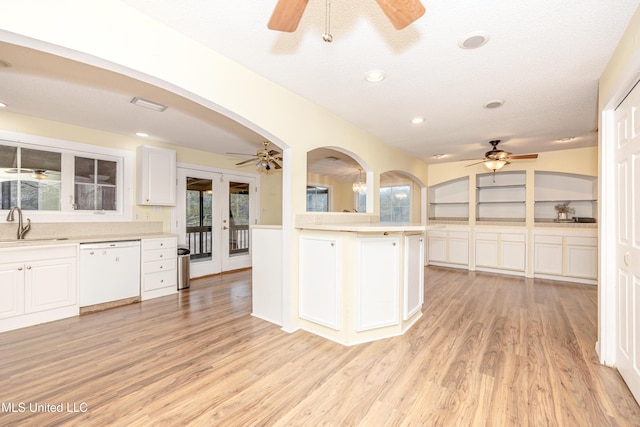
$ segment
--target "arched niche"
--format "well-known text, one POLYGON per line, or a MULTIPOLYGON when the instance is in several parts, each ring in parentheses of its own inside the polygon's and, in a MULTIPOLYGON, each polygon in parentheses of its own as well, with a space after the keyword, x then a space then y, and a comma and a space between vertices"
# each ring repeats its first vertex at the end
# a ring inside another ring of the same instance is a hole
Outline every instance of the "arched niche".
POLYGON ((367 200, 367 195, 372 193, 372 173, 366 163, 355 154, 341 148, 332 146, 316 148, 307 152, 307 211, 346 212, 372 212, 372 202, 367 200), (357 192, 354 185, 360 182, 364 183, 364 188, 357 192))
POLYGON ((380 176, 380 200, 379 205, 381 222, 426 223, 426 212, 425 208, 426 192, 426 185, 419 179, 413 175, 403 171, 393 170, 384 172, 380 176))

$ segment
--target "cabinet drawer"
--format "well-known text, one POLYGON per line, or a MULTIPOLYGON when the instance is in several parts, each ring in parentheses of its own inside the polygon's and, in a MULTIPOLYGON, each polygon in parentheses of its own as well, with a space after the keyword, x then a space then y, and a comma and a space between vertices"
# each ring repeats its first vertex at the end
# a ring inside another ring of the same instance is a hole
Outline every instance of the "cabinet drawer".
POLYGON ((539 235, 538 235, 536 235, 534 239, 536 244, 540 243, 541 244, 553 244, 562 245, 562 236, 539 235))
POLYGON ((168 238, 143 239, 143 251, 150 250, 162 249, 171 248, 177 248, 177 239, 173 237, 168 238))
POLYGON ((166 271, 173 270, 177 270, 177 263, 175 257, 174 259, 148 262, 143 263, 143 273, 145 274, 166 271))
POLYGON ((502 241, 517 242, 524 242, 525 240, 525 235, 523 234, 506 234, 502 233, 500 237, 502 241))
POLYGON ((177 248, 167 248, 163 249, 147 250, 143 251, 143 262, 167 260, 176 259, 176 254, 177 248))
POLYGON ((454 239, 468 239, 469 237, 468 232, 462 231, 453 231, 449 232, 449 238, 454 239))
POLYGON ((597 238, 595 237, 584 237, 572 236, 568 236, 565 238, 565 242, 567 245, 588 246, 597 246, 597 238))
POLYGON ((162 271, 153 273, 145 274, 143 277, 143 291, 150 291, 170 287, 177 287, 177 274, 175 268, 174 270, 162 271))
POLYGON ((498 233, 488 233, 480 232, 475 235, 476 240, 498 241, 498 233))

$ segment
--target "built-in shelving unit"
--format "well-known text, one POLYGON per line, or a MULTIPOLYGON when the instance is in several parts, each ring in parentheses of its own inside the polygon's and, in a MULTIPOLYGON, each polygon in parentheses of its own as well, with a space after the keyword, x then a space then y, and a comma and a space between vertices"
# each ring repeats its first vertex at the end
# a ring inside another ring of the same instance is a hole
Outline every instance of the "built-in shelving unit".
POLYGON ((429 220, 469 221, 469 177, 460 178, 448 181, 429 187, 428 195, 429 199, 429 220))
POLYGON ((596 221, 597 213, 597 178, 593 176, 556 172, 536 171, 534 177, 534 200, 535 204, 534 215, 535 222, 574 222, 574 218, 579 218, 596 221), (568 214, 566 218, 559 219, 555 206, 569 202, 568 206, 574 211, 568 214))
POLYGON ((492 221, 525 222, 526 212, 526 175, 524 171, 516 171, 512 172, 501 172, 498 174, 491 173, 476 175, 476 221, 492 221))

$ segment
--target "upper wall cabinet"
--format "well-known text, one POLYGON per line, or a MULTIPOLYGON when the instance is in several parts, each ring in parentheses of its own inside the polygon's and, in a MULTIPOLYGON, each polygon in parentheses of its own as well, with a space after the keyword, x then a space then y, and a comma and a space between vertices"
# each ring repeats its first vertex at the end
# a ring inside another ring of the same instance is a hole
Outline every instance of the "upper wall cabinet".
POLYGON ((575 222, 574 218, 578 218, 582 221, 595 222, 597 211, 597 178, 593 176, 555 172, 535 171, 535 178, 534 196, 535 204, 535 222, 575 222), (560 211, 565 211, 564 216, 560 211))
POLYGON ((513 172, 506 172, 481 174, 476 176, 477 191, 476 204, 476 221, 500 221, 525 222, 526 210, 526 175, 525 171, 515 171, 513 172))
POLYGON ((176 151, 148 146, 139 146, 137 149, 137 204, 142 205, 176 206, 176 175, 177 171, 176 166, 176 151))
POLYGON ((429 213, 428 211, 429 220, 445 220, 468 221, 469 217, 469 177, 462 177, 464 178, 455 179, 429 187, 428 193, 429 203, 429 213))

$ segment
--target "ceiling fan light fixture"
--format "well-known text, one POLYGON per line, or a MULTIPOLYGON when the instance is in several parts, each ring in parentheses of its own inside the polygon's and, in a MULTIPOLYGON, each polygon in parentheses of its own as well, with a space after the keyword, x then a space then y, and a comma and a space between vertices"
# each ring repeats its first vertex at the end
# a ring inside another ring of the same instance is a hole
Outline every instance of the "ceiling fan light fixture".
POLYGON ((381 82, 386 79, 386 75, 383 71, 379 70, 370 70, 372 71, 368 71, 365 75, 365 80, 368 82, 373 83, 377 83, 381 82))
POLYGON ((475 32, 467 33, 463 38, 458 44, 460 48, 465 49, 476 49, 484 45, 488 42, 490 38, 490 34, 485 31, 477 31, 475 32))
POLYGON ((489 159, 484 162, 485 167, 486 167, 490 170, 494 171, 499 170, 507 164, 508 163, 504 160, 500 159, 489 159))

